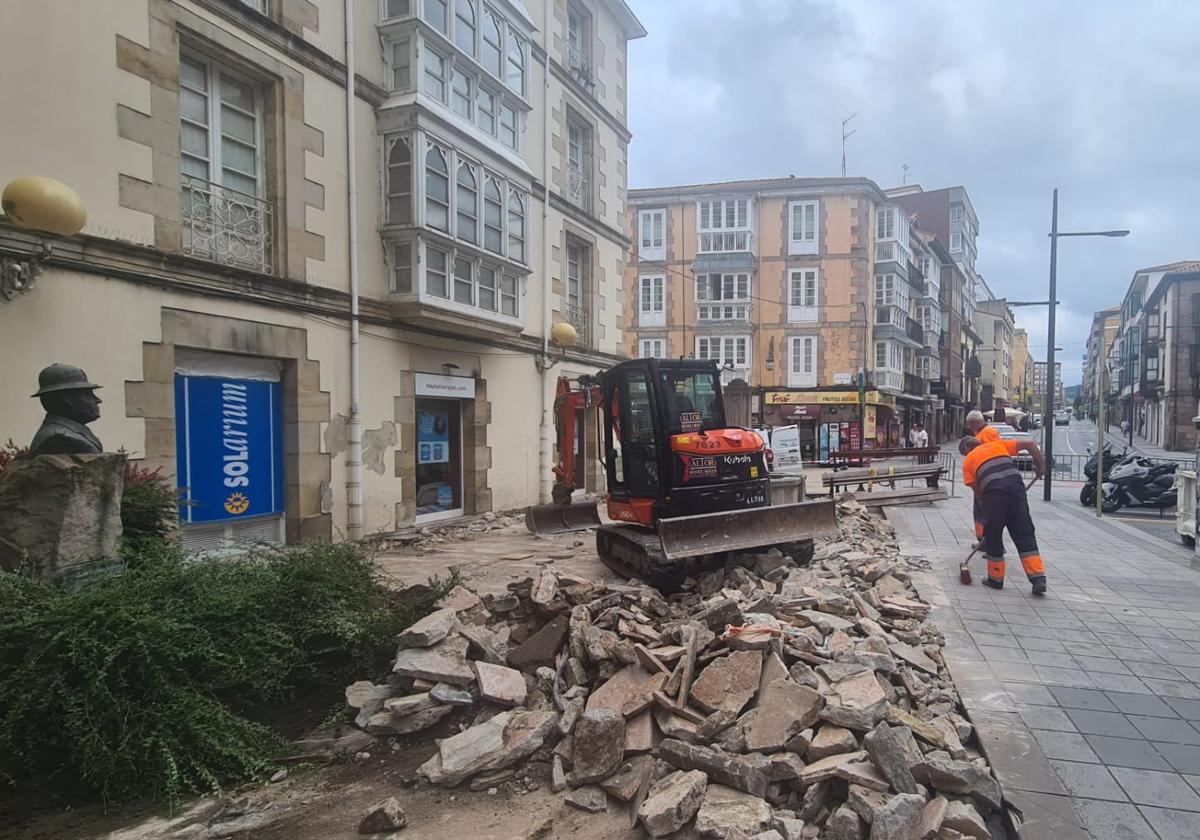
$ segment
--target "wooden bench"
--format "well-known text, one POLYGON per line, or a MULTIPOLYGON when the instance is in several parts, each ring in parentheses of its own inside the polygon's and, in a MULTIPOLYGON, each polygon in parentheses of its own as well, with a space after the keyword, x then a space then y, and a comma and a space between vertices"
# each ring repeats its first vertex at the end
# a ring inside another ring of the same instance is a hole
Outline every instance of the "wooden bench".
POLYGON ((947 468, 935 463, 930 464, 906 465, 848 470, 822 475, 822 485, 829 488, 832 497, 838 489, 856 486, 859 491, 867 489, 867 485, 885 484, 894 490, 896 480, 913 480, 924 479, 928 488, 937 489, 940 478, 947 472, 947 468))
POLYGON ((829 462, 835 470, 855 466, 865 466, 874 460, 884 460, 896 458, 916 458, 918 464, 926 464, 933 463, 939 451, 938 447, 913 447, 903 448, 885 448, 838 450, 830 454, 829 462))
POLYGON ((867 507, 871 508, 935 502, 949 498, 947 490, 939 488, 927 488, 911 488, 852 494, 855 500, 867 507))

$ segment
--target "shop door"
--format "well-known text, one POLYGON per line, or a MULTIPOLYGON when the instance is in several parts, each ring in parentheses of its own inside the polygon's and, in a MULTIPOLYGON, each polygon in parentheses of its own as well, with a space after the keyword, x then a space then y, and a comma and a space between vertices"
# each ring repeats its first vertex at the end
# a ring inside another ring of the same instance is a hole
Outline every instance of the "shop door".
POLYGON ((463 515, 461 414, 460 403, 454 400, 422 399, 417 398, 416 403, 417 434, 416 459, 416 519, 417 523, 457 517, 463 515))
POLYGON ((278 382, 182 374, 175 374, 177 445, 177 479, 181 499, 180 516, 184 548, 196 551, 230 550, 259 543, 278 544, 283 543, 284 481, 281 388, 278 382))

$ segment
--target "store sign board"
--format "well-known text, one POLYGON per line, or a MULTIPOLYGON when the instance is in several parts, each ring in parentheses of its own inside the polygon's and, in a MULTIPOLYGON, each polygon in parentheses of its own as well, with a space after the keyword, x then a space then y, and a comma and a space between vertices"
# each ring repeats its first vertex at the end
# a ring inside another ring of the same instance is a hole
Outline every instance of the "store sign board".
POLYGON ((415 373, 415 395, 421 397, 430 397, 473 400, 475 396, 475 382, 473 378, 456 376, 415 373))
MULTIPOLYGON (((854 405, 858 403, 858 393, 854 391, 836 391, 828 392, 814 391, 808 392, 798 391, 767 392, 764 396, 765 403, 769 405, 854 405)), ((895 406, 895 397, 872 390, 866 392, 865 399, 868 404, 895 406)))

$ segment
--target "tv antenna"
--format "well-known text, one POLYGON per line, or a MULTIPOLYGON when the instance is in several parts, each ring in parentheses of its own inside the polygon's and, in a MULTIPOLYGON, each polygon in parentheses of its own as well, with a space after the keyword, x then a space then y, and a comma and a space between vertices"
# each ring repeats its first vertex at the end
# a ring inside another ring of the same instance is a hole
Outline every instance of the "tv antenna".
POLYGON ((841 149, 842 153, 841 168, 842 177, 845 178, 847 173, 846 158, 846 140, 855 133, 857 129, 847 131, 847 125, 857 116, 857 112, 843 119, 841 123, 842 127, 842 142, 841 149))
POLYGON ((902 174, 902 185, 907 185, 907 180, 908 174, 911 168, 908 164, 901 164, 902 174))

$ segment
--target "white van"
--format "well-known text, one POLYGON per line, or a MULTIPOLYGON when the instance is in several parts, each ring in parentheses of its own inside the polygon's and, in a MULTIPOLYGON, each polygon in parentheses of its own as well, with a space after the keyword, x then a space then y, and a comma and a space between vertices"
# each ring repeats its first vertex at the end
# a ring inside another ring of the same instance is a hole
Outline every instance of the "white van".
POLYGON ((766 440, 774 455, 773 463, 775 472, 793 473, 798 474, 803 470, 801 453, 799 428, 796 424, 787 426, 763 427, 757 430, 766 440))

